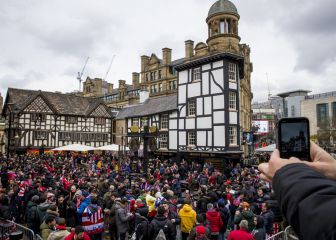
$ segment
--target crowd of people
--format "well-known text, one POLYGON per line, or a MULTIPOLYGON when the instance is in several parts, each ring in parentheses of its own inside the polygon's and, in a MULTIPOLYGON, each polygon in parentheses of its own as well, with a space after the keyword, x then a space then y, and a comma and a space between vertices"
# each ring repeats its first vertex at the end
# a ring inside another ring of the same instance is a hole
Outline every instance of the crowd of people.
POLYGON ((150 159, 148 166, 148 173, 142 173, 143 161, 132 157, 118 158, 108 155, 100 155, 89 154, 72 156, 50 155, 30 156, 26 155, 1 158, 0 217, 24 224, 45 240, 101 239, 107 237, 113 240, 136 239, 211 239, 215 240, 232 239, 251 239, 262 240, 276 232, 282 225, 283 219, 269 183, 261 179, 258 171, 252 166, 242 166, 238 163, 228 163, 221 171, 208 162, 203 164, 182 159, 181 163, 173 159, 150 159))

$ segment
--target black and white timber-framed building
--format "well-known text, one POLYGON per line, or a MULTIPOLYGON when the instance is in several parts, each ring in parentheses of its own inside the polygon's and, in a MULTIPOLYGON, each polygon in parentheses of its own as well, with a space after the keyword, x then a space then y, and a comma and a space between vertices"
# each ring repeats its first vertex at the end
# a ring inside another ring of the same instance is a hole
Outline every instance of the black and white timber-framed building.
MULTIPOLYGON (((6 122, 5 133, 6 137, 10 136, 10 151, 14 149, 19 152, 24 152, 30 149, 50 149, 74 143, 89 145, 95 147, 106 145, 112 143, 112 136, 111 132, 112 126, 112 117, 109 109, 102 100, 82 97, 70 94, 9 88, 6 97, 2 114, 5 118, 6 122), (11 131, 9 135, 9 127, 11 131)), ((8 145, 8 138, 6 142, 8 145)))

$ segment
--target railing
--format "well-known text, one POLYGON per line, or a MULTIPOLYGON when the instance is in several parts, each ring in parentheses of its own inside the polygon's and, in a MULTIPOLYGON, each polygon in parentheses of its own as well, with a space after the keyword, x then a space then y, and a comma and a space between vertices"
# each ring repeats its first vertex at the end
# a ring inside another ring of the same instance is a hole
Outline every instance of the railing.
POLYGON ((13 237, 13 238, 27 240, 40 240, 35 236, 34 231, 24 226, 9 220, 0 219, 0 239, 3 240, 9 239, 13 237))
POLYGON ((299 239, 296 235, 291 227, 292 226, 287 226, 285 230, 271 236, 266 239, 269 240, 299 240, 299 239))

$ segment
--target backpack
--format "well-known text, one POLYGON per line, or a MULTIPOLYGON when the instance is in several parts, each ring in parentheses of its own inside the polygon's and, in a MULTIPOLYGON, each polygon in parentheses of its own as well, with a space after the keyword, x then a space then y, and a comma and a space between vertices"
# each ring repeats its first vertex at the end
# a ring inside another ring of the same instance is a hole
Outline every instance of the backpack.
POLYGON ((206 235, 206 230, 204 226, 197 226, 195 230, 196 230, 196 233, 195 240, 206 240, 208 239, 206 235))
POLYGON ((160 230, 156 238, 154 239, 157 240, 166 240, 166 237, 164 233, 163 229, 160 229, 160 230))
MULTIPOLYGON (((166 240, 166 236, 164 230, 164 228, 167 232, 168 228, 168 219, 165 223, 165 226, 164 224, 163 228, 160 229, 158 234, 155 239, 156 240, 166 240)), ((155 224, 156 226, 156 223, 155 224)))

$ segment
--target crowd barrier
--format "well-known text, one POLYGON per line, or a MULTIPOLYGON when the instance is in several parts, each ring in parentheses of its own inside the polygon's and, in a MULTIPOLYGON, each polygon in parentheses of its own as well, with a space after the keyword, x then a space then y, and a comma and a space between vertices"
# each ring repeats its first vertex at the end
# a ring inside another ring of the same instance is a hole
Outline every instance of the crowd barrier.
POLYGON ((0 240, 22 240, 20 239, 27 240, 35 240, 37 239, 33 231, 30 229, 20 224, 8 220, 0 219, 0 240))
POLYGON ((287 226, 285 230, 271 236, 266 239, 269 240, 299 240, 299 239, 296 235, 291 227, 292 226, 287 226))

